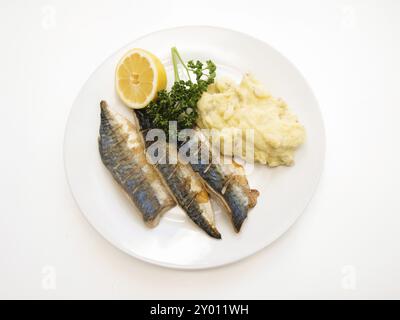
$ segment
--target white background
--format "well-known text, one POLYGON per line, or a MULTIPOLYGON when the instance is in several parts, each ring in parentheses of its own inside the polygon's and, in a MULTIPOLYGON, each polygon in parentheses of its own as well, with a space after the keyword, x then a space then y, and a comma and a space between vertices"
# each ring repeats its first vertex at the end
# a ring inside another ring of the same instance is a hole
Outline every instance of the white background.
POLYGON ((349 1, 234 1, 98 1, 32 1, 0 0, 0 76, 1 118, 0 285, 0 298, 130 298, 134 299, 233 298, 400 298, 400 80, 400 1, 349 1), (267 249, 241 262, 218 269, 192 272, 169 270, 139 261, 120 252, 105 241, 85 220, 74 202, 67 185, 63 165, 63 140, 66 121, 74 99, 91 73, 113 52, 140 36, 164 28, 191 24, 222 26, 247 33, 265 41, 289 58, 299 69, 311 85, 320 104, 327 132, 327 149, 325 169, 315 197, 302 217, 284 236, 267 249))

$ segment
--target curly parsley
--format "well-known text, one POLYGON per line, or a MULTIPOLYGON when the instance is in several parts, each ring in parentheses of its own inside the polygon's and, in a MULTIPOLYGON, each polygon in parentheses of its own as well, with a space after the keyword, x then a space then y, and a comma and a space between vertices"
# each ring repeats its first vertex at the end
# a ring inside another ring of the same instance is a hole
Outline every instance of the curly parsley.
POLYGON ((152 121, 154 126, 168 132, 169 121, 177 121, 178 130, 194 127, 198 117, 197 103, 210 84, 213 84, 216 74, 216 65, 210 60, 206 61, 205 65, 199 61, 189 61, 186 65, 183 61, 175 47, 171 51, 175 77, 175 81, 170 91, 162 90, 158 92, 158 96, 156 100, 152 102, 143 110, 152 121), (183 65, 188 76, 189 80, 185 81, 180 79, 178 71, 178 61, 183 65), (191 73, 196 76, 196 81, 192 82, 191 77, 191 73))

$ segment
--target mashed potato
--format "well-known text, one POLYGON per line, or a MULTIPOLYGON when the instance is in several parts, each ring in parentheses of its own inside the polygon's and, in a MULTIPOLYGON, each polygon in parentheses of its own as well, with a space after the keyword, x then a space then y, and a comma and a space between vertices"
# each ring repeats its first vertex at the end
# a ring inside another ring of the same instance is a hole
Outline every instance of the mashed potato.
MULTIPOLYGON (((209 129, 216 129, 222 142, 242 140, 242 146, 245 146, 245 134, 237 135, 245 129, 254 129, 254 161, 274 167, 281 165, 291 165, 294 161, 294 151, 305 141, 305 129, 298 121, 296 116, 290 112, 286 103, 280 99, 272 97, 255 78, 246 73, 239 85, 229 79, 220 79, 208 87, 208 91, 204 93, 198 103, 199 117, 198 123, 199 127, 209 129)), ((232 149, 225 146, 221 149, 224 154, 232 153, 232 149)), ((233 153, 237 154, 237 149, 233 147, 233 153)))

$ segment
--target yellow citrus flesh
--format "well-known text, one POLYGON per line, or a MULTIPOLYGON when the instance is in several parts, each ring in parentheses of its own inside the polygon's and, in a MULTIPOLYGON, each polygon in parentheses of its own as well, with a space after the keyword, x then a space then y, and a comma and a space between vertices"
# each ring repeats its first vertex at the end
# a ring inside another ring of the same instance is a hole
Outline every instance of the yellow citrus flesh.
POLYGON ((166 88, 167 81, 164 66, 158 58, 149 52, 142 49, 136 48, 129 51, 119 62, 116 71, 116 89, 119 96, 124 103, 129 107, 135 109, 143 108, 156 98, 158 91, 166 88))

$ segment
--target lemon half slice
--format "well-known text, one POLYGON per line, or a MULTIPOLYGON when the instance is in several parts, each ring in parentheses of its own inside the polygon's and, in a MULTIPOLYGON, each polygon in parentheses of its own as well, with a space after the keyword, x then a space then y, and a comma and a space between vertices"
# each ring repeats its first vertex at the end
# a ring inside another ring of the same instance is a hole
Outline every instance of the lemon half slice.
POLYGON ((167 80, 164 66, 158 58, 146 50, 136 48, 131 50, 121 58, 117 66, 116 73, 116 89, 119 96, 124 103, 129 107, 135 109, 139 109, 147 106, 150 102, 156 98, 158 91, 166 88, 167 80))

